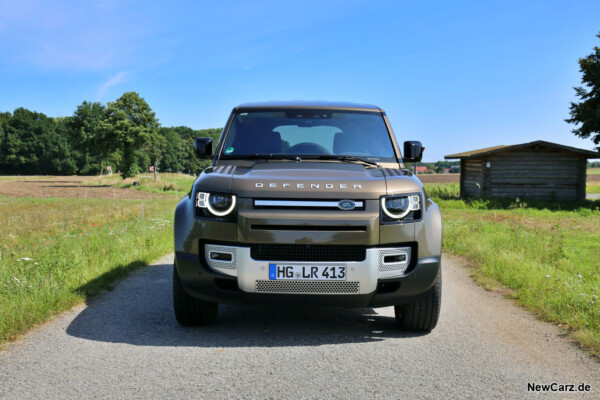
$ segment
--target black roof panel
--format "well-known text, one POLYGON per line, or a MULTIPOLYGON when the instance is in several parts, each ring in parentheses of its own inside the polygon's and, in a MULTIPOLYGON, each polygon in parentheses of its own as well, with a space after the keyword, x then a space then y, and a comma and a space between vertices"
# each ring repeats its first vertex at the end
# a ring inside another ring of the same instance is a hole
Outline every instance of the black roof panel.
POLYGON ((356 110, 370 111, 383 112, 380 108, 374 105, 366 104, 361 104, 348 102, 316 101, 305 101, 296 100, 292 101, 276 101, 258 102, 244 103, 239 105, 236 109, 272 109, 283 108, 300 109, 304 108, 311 109, 311 108, 318 109, 333 109, 356 110))

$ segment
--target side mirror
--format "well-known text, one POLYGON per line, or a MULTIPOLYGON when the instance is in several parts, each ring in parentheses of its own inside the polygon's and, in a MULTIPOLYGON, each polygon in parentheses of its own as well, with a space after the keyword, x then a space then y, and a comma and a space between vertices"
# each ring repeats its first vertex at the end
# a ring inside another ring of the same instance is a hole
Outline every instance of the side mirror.
POLYGON ((403 161, 408 162, 420 162, 422 158, 424 149, 425 149, 419 141, 405 141, 404 144, 403 161))
POLYGON ((212 146, 213 142, 211 138, 196 138, 194 144, 194 152, 198 158, 210 158, 212 155, 212 146))

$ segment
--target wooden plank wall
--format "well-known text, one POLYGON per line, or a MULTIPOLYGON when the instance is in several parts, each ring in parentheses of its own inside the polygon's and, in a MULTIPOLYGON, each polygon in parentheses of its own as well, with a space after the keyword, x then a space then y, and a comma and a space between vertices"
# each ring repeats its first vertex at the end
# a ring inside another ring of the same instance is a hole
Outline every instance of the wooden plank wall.
POLYGON ((486 160, 480 159, 485 169, 484 174, 486 178, 484 194, 491 197, 530 198, 549 200, 585 200, 585 173, 586 159, 576 154, 554 149, 542 148, 537 150, 533 149, 514 150, 506 153, 495 154, 486 160), (485 162, 489 162, 491 167, 487 168, 485 162))
POLYGON ((482 189, 484 185, 482 160, 480 157, 476 159, 467 159, 461 160, 461 196, 466 197, 480 197, 482 194, 482 189))

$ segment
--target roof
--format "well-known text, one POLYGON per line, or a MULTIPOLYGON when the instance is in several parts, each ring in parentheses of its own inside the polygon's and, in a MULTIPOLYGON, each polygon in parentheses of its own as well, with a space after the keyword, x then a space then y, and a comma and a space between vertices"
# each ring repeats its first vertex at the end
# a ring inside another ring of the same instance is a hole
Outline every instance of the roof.
POLYGON ((600 153, 588 150, 576 148, 555 143, 540 140, 521 144, 509 145, 503 145, 491 147, 459 153, 444 156, 445 159, 461 159, 476 158, 496 153, 532 147, 542 147, 558 149, 583 155, 587 158, 600 158, 600 153))
POLYGON ((261 102, 243 103, 236 107, 239 109, 277 109, 281 108, 290 109, 332 109, 355 110, 368 111, 383 112, 380 108, 374 105, 368 104, 362 104, 347 102, 340 102, 324 101, 320 100, 316 101, 305 101, 295 100, 293 101, 273 101, 261 102))

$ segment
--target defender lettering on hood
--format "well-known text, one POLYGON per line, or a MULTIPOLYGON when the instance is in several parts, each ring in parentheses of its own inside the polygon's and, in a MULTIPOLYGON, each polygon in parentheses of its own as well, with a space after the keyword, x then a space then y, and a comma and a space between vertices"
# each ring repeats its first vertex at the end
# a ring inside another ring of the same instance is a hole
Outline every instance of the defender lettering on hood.
MULTIPOLYGON (((294 187, 298 189, 303 189, 307 188, 314 189, 320 189, 322 185, 322 187, 326 189, 349 189, 349 184, 316 184, 312 183, 310 184, 298 183, 294 185, 287 183, 277 184, 279 183, 268 183, 268 186, 265 186, 265 183, 257 182, 255 184, 255 188, 265 188, 263 187, 276 188, 280 187, 283 188, 289 188, 294 187)), ((353 184, 351 189, 362 189, 362 185, 358 184, 353 184)))

